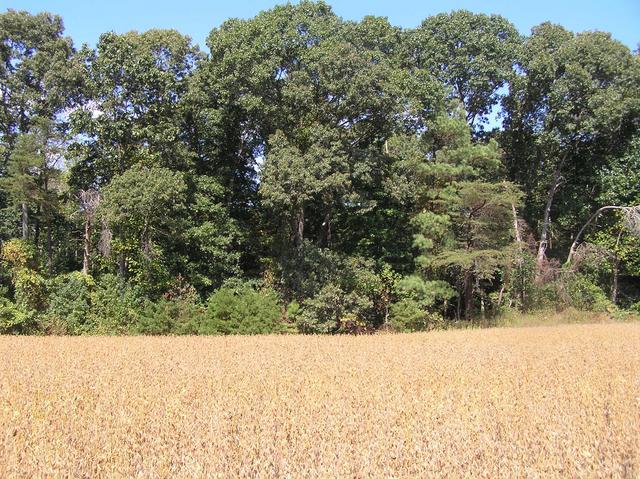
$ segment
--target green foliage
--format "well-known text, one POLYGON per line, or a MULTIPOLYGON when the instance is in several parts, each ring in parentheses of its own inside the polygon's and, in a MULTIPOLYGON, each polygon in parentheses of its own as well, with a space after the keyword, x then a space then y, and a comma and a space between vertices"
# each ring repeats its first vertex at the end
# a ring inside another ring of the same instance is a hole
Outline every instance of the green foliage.
POLYGON ((339 286, 329 283, 322 288, 315 296, 306 300, 302 303, 300 312, 296 317, 297 326, 300 332, 308 334, 345 332, 359 332, 365 330, 368 325, 364 313, 372 307, 372 302, 367 298, 354 292, 348 293, 342 290, 339 286))
POLYGON ((92 295, 96 285, 92 277, 79 272, 72 272, 67 274, 59 275, 50 281, 49 288, 48 308, 43 314, 43 322, 47 330, 56 334, 69 334, 76 335, 91 332, 94 326, 91 321, 91 305, 92 295))
POLYGON ((224 285, 213 293, 208 300, 206 309, 198 327, 198 334, 221 334, 225 335, 234 334, 270 334, 281 333, 285 331, 282 321, 282 312, 275 292, 268 289, 258 289, 253 283, 240 281, 233 281, 224 285))
MULTIPOLYGON (((540 295, 537 296, 537 290, 541 287, 535 283, 535 256, 521 245, 515 245, 509 253, 509 261, 504 270, 504 280, 505 289, 503 292, 502 304, 496 305, 501 308, 514 308, 526 312, 536 306, 541 302, 540 295)), ((494 299, 497 299, 494 294, 494 299)))
POLYGON ((17 305, 27 310, 42 311, 46 306, 47 299, 46 284, 46 280, 35 271, 27 269, 21 269, 15 272, 14 277, 15 296, 17 305))
POLYGON ((410 32, 408 47, 412 64, 430 71, 441 81, 450 88, 450 95, 463 103, 466 111, 466 118, 470 124, 486 122, 484 117, 499 100, 499 90, 511 76, 514 63, 518 57, 521 38, 513 24, 501 16, 495 15, 476 14, 465 10, 460 10, 449 13, 442 13, 428 18, 415 30, 410 32))
POLYGON ((614 308, 602 289, 585 276, 580 274, 573 274, 561 280, 558 285, 560 304, 564 303, 565 306, 574 308, 579 310, 588 311, 605 312, 614 308))
POLYGON ((153 335, 196 334, 198 325, 202 323, 205 310, 203 306, 198 303, 184 300, 169 300, 162 298, 155 302, 147 301, 138 316, 133 331, 138 334, 153 335))
POLYGON ((16 305, 24 311, 41 311, 45 309, 47 301, 47 294, 46 281, 34 268, 38 267, 35 260, 35 250, 32 244, 26 241, 17 239, 6 242, 3 246, 2 253, 2 260, 9 266, 13 286, 16 305))
POLYGON ((640 57, 605 32, 575 33, 545 22, 523 37, 505 18, 460 10, 428 17, 415 29, 396 28, 385 18, 366 16, 360 21, 344 21, 324 1, 304 1, 276 6, 248 19, 229 19, 208 34, 206 55, 186 36, 172 30, 102 34, 94 47, 75 50, 59 16, 10 11, 0 14, 0 204, 0 332, 79 334, 168 334, 361 333, 381 329, 413 331, 442 327, 452 320, 489 321, 514 309, 524 312, 543 309, 607 311, 629 307, 640 299, 640 219, 627 214, 639 202, 640 140, 640 57), (602 205, 619 205, 585 227, 570 267, 560 268, 579 227, 602 205), (502 129, 486 130, 493 114, 503 119, 502 129))
POLYGON ((156 302, 146 301, 137 319, 134 329, 135 333, 151 335, 186 334, 197 334, 199 325, 203 322, 206 307, 201 303, 196 289, 179 276, 173 283, 170 289, 156 302))
POLYGON ((444 319, 441 314, 425 310, 421 302, 411 299, 402 299, 391 306, 390 326, 397 332, 408 332, 423 331, 437 328, 443 324, 444 319))
POLYGON ((567 309, 572 309, 581 311, 608 312, 615 311, 615 307, 607 297, 604 291, 588 277, 582 274, 569 271, 564 271, 558 278, 543 284, 536 285, 532 292, 533 297, 531 309, 563 311, 567 309))
POLYGON ((13 272, 21 269, 37 269, 36 257, 36 253, 35 249, 31 243, 27 241, 18 239, 13 239, 2 244, 2 260, 6 263, 13 272))
POLYGON ((36 316, 33 311, 24 309, 17 306, 5 298, 0 298, 0 334, 29 334, 37 332, 37 323, 36 316))
POLYGON ((532 29, 532 34, 525 41, 520 60, 519 73, 511 79, 510 93, 504 100, 505 120, 501 143, 505 151, 505 162, 511 179, 521 185, 525 193, 524 218, 543 238, 539 248, 548 248, 550 229, 558 239, 554 244, 555 251, 564 251, 571 237, 595 208, 593 194, 584 194, 598 182, 598 176, 611 156, 618 156, 636 131, 640 104, 635 93, 640 85, 640 70, 637 58, 628 48, 604 32, 593 31, 575 34, 558 25, 544 23, 532 29))
POLYGON ((103 217, 107 224, 115 233, 120 241, 115 243, 114 254, 124 254, 125 245, 140 241, 136 254, 129 258, 129 265, 137 284, 152 293, 165 285, 170 275, 163 263, 162 249, 154 241, 161 236, 171 233, 177 225, 175 219, 183 214, 184 208, 186 185, 181 174, 165 168, 155 167, 149 168, 139 164, 132 167, 124 173, 115 177, 104 191, 104 197, 100 207, 103 217))
POLYGON ((91 296, 91 309, 89 322, 92 326, 92 332, 96 334, 124 334, 132 331, 137 321, 143 306, 143 301, 139 290, 124 283, 114 275, 106 274, 101 276, 91 296))
POLYGON ((390 326, 397 332, 420 331, 436 328, 442 325, 444 319, 442 312, 446 311, 448 301, 457 295, 455 291, 446 281, 426 281, 419 276, 414 275, 403 278, 397 285, 396 291, 399 301, 390 306, 390 326))

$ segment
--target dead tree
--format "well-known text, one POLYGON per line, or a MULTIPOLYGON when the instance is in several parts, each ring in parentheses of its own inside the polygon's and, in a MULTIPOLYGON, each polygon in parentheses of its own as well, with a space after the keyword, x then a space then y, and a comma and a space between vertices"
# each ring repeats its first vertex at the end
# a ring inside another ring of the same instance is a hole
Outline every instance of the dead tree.
POLYGON ((80 191, 79 196, 80 207, 84 217, 83 255, 83 264, 82 271, 84 274, 88 274, 90 270, 91 239, 95 217, 100 201, 100 192, 91 189, 80 191))
POLYGON ((600 208, 592 215, 579 231, 572 244, 565 264, 570 265, 571 261, 582 236, 587 227, 602 213, 609 210, 620 210, 624 212, 627 228, 631 231, 636 233, 640 232, 640 205, 632 206, 622 206, 608 205, 600 208))

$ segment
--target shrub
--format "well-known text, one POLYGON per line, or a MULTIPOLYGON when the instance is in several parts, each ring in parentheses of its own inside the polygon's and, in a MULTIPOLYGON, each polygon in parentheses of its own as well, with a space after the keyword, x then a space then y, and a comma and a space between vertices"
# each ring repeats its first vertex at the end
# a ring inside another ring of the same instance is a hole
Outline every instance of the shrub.
POLYGON ((304 301, 297 316, 296 321, 299 331, 308 334, 344 332, 359 332, 367 329, 366 312, 372 308, 372 303, 369 299, 354 292, 346 293, 338 286, 330 283, 324 286, 317 295, 304 301))
POLYGON ((162 298, 156 302, 147 301, 143 310, 138 317, 134 332, 142 334, 157 335, 180 334, 195 334, 200 323, 205 309, 201 303, 196 289, 179 274, 168 290, 164 293, 162 298))
POLYGON ((587 277, 579 273, 573 274, 569 273, 560 279, 558 285, 558 303, 565 307, 572 307, 579 310, 585 311, 606 312, 614 307, 602 289, 587 277))
POLYGON ((198 328, 199 334, 267 334, 284 332, 285 328, 281 320, 282 313, 278 301, 278 297, 272 289, 258 290, 254 284, 248 282, 234 281, 224 285, 213 293, 210 297, 205 311, 198 328))
POLYGON ((15 301, 17 306, 24 311, 34 311, 38 312, 44 310, 47 302, 46 287, 44 278, 37 272, 36 255, 34 246, 30 243, 24 240, 14 239, 3 244, 1 259, 8 265, 11 272, 11 277, 15 293, 15 301))
POLYGON ((47 309, 44 314, 45 328, 50 332, 58 334, 81 334, 90 332, 93 327, 90 321, 91 299, 91 294, 95 286, 95 282, 91 276, 78 272, 73 272, 57 276, 51 280, 49 287, 50 294, 47 309))
POLYGON ((100 278, 91 296, 90 324, 94 333, 101 334, 120 334, 130 332, 137 320, 143 308, 143 302, 137 289, 127 284, 123 284, 115 275, 107 274, 100 278))
POLYGON ((25 268, 21 268, 14 271, 12 275, 15 291, 15 296, 16 304, 25 310, 40 312, 46 309, 47 303, 47 293, 46 282, 44 278, 34 270, 25 268))
POLYGON ((36 314, 32 311, 26 311, 5 298, 0 298, 0 334, 27 334, 36 331, 36 314))
POLYGON ((15 270, 27 268, 28 269, 37 269, 35 258, 36 258, 36 251, 34 246, 27 241, 19 239, 12 239, 4 243, 2 247, 2 260, 6 262, 10 267, 10 268, 15 270))
POLYGON ((202 321, 205 309, 200 303, 181 299, 173 300, 162 298, 155 302, 147 301, 144 308, 138 316, 134 330, 137 333, 151 335, 194 334, 198 332, 198 326, 202 321))
POLYGON ((423 303, 414 299, 407 298, 391 305, 390 311, 390 319, 389 323, 393 330, 400 332, 409 332, 429 330, 443 325, 444 320, 440 314, 426 310, 423 303))
POLYGON ((390 326, 396 331, 400 332, 419 331, 432 329, 443 325, 443 316, 438 312, 440 308, 444 309, 448 300, 455 296, 455 292, 448 283, 441 281, 425 281, 421 277, 413 275, 402 278, 398 283, 396 290, 399 301, 390 306, 390 326))

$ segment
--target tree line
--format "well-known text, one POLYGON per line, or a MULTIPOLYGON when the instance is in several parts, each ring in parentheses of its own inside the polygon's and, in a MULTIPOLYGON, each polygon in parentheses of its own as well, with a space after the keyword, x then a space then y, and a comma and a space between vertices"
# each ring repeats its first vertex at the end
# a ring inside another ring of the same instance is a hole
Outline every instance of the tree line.
POLYGON ((430 329, 456 322, 495 318, 505 312, 572 308, 620 313, 640 307, 640 55, 602 31, 575 32, 544 22, 522 36, 506 18, 462 10, 430 16, 413 30, 392 26, 385 17, 366 16, 360 21, 345 21, 321 1, 279 5, 247 20, 229 19, 208 34, 208 54, 176 30, 101 34, 95 48, 74 46, 57 14, 10 11, 0 14, 0 237, 0 333, 81 333, 217 334, 286 332, 323 333, 430 329))

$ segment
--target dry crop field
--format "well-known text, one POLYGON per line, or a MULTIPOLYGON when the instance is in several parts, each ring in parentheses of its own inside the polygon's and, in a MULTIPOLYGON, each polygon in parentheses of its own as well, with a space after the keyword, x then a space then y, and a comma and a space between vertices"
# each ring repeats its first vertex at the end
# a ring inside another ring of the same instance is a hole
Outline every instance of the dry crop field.
POLYGON ((344 477, 637 477, 640 473, 640 323, 435 332, 427 334, 323 337, 295 336, 267 337, 110 338, 0 337, 0 477, 344 477))

